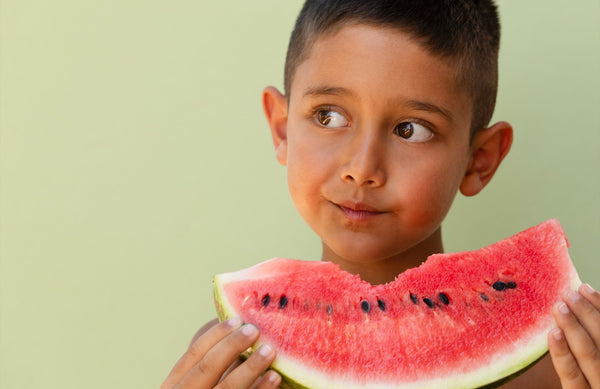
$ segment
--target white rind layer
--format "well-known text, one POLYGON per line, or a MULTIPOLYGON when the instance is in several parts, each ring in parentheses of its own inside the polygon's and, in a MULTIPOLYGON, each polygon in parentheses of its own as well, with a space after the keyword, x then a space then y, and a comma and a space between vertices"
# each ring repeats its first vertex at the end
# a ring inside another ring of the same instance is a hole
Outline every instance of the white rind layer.
MULTIPOLYGON (((547 333, 556 326, 552 323, 534 337, 520 345, 516 345, 515 349, 527 350, 527 352, 520 355, 508 354, 489 365, 467 374, 456 374, 452 376, 401 384, 390 382, 383 382, 379 383, 371 382, 367 384, 354 382, 350 380, 337 379, 333 380, 329 377, 303 365, 302 362, 283 356, 278 356, 272 364, 272 368, 284 374, 289 379, 297 383, 302 387, 314 389, 389 389, 393 388, 400 389, 454 389, 479 387, 494 382, 518 372, 537 360, 547 352, 547 333)), ((235 316, 235 312, 229 304, 225 303, 223 309, 224 319, 235 316)), ((257 343, 252 349, 258 348, 261 343, 257 343)))
MULTIPOLYGON (((297 383, 302 387, 317 389, 386 389, 394 388, 401 389, 456 389, 477 387, 492 383, 518 372, 536 361, 548 351, 547 342, 547 333, 556 326, 553 319, 549 318, 547 326, 535 336, 519 344, 515 344, 514 350, 523 350, 523 353, 510 353, 498 358, 494 362, 475 371, 464 374, 456 374, 452 376, 401 384, 390 382, 358 384, 351 380, 347 381, 339 378, 333 380, 329 377, 303 365, 302 362, 285 356, 277 356, 271 367, 284 374, 288 378, 297 383)), ((227 300, 220 297, 225 293, 221 288, 229 281, 239 279, 237 274, 242 271, 222 274, 215 277, 215 298, 219 301, 222 311, 218 313, 221 321, 238 315, 235 309, 227 300)), ((582 284, 576 272, 571 279, 571 289, 576 290, 582 284)), ((257 343, 253 348, 258 348, 261 343, 257 343)))
POLYGON ((553 327, 549 326, 545 332, 539 334, 528 342, 522 345, 523 349, 531 351, 517 359, 514 354, 509 354, 489 365, 467 374, 456 374, 452 376, 400 384, 388 382, 360 384, 350 381, 337 380, 333 381, 328 377, 312 370, 307 369, 298 362, 284 357, 280 358, 273 363, 273 368, 287 373, 289 378, 308 388, 315 389, 389 389, 393 388, 400 389, 454 389, 479 387, 494 382, 511 375, 521 370, 537 360, 546 353, 547 349, 546 333, 553 327))
MULTIPOLYGON (((444 388, 448 389, 471 388, 487 385, 512 375, 525 368, 536 361, 548 351, 547 340, 548 332, 556 326, 552 316, 550 312, 546 319, 534 336, 513 345, 513 351, 505 352, 492 358, 492 362, 471 372, 462 374, 453 373, 452 376, 445 376, 437 378, 405 383, 389 382, 378 382, 358 383, 352 378, 345 380, 341 377, 332 377, 317 371, 313 368, 304 366, 301 361, 278 354, 271 367, 280 372, 289 383, 289 387, 293 387, 317 389, 354 389, 363 388, 382 389, 386 388, 411 389, 444 388)), ((273 260, 231 273, 226 273, 215 276, 215 296, 219 312, 219 318, 222 320, 239 315, 227 299, 220 298, 224 295, 223 287, 231 281, 247 278, 259 278, 265 274, 263 266, 273 260)), ((574 268, 571 267, 570 284, 566 287, 576 291, 582 283, 574 268)), ((256 349, 261 344, 257 344, 252 348, 256 349)))

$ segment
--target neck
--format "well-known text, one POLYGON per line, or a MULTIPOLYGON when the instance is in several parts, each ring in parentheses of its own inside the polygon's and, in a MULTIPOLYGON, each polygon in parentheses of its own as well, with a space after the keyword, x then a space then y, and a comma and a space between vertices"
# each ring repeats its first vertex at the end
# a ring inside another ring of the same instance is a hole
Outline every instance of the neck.
POLYGON ((358 274, 364 280, 374 285, 387 283, 393 281, 397 275, 411 268, 417 267, 427 259, 430 255, 443 252, 443 247, 441 235, 441 227, 428 238, 407 250, 401 253, 388 258, 363 260, 363 261, 349 260, 339 256, 328 247, 323 244, 322 260, 336 263, 344 270, 352 274, 358 274))

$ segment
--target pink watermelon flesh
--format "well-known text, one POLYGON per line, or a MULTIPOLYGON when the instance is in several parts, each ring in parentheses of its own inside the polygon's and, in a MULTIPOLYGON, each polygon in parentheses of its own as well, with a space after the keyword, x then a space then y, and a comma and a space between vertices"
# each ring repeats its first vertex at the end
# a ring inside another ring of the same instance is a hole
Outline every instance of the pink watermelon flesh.
POLYGON ((261 331, 260 342, 272 345, 279 353, 272 367, 280 371, 289 386, 317 388, 380 387, 449 388, 478 387, 511 375, 532 363, 547 351, 547 333, 555 325, 551 310, 565 289, 574 289, 581 283, 568 255, 565 235, 557 220, 550 220, 478 251, 431 255, 421 266, 400 274, 395 281, 381 285, 372 285, 328 262, 314 262, 276 258, 237 272, 215 276, 217 310, 221 319, 236 316, 256 325, 261 331))

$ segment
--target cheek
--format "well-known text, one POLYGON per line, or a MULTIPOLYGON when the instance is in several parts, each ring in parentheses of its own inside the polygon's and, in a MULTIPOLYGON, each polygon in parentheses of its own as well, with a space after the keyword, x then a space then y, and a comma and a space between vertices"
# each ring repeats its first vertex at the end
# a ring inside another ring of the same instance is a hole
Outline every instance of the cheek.
POLYGON ((318 201, 321 186, 322 186, 327 169, 325 168, 326 164, 325 156, 321 155, 317 152, 315 147, 310 147, 310 143, 303 139, 291 139, 289 143, 292 147, 288 148, 287 173, 288 188, 295 206, 302 214, 311 209, 313 202, 318 201))
POLYGON ((287 163, 288 161, 288 178, 289 184, 295 187, 307 187, 314 186, 323 181, 327 176, 331 174, 335 159, 333 151, 334 149, 309 128, 304 128, 300 127, 289 133, 287 163))
MULTIPOLYGON (((431 158, 418 169, 415 169, 415 174, 410 178, 413 183, 410 187, 412 188, 410 196, 412 204, 412 213, 415 223, 438 224, 443 220, 450 208, 457 193, 464 174, 465 163, 464 159, 445 159, 447 158, 435 159, 431 158)), ((406 205, 410 208, 410 203, 406 205)))

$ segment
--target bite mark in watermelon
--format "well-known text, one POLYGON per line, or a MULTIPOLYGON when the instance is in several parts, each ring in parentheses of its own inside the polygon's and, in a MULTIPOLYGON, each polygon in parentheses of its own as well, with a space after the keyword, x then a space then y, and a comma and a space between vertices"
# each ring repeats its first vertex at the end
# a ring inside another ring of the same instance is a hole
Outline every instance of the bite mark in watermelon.
POLYGON ((559 222, 553 219, 492 245, 476 251, 432 255, 419 267, 406 271, 388 284, 372 285, 330 263, 275 258, 243 270, 215 276, 215 299, 220 320, 239 315, 245 322, 254 323, 261 331, 259 342, 271 344, 279 354, 271 366, 284 377, 284 387, 327 388, 473 388, 499 381, 529 366, 547 352, 547 334, 555 325, 551 310, 564 290, 577 288, 581 283, 567 252, 568 243, 559 222))

